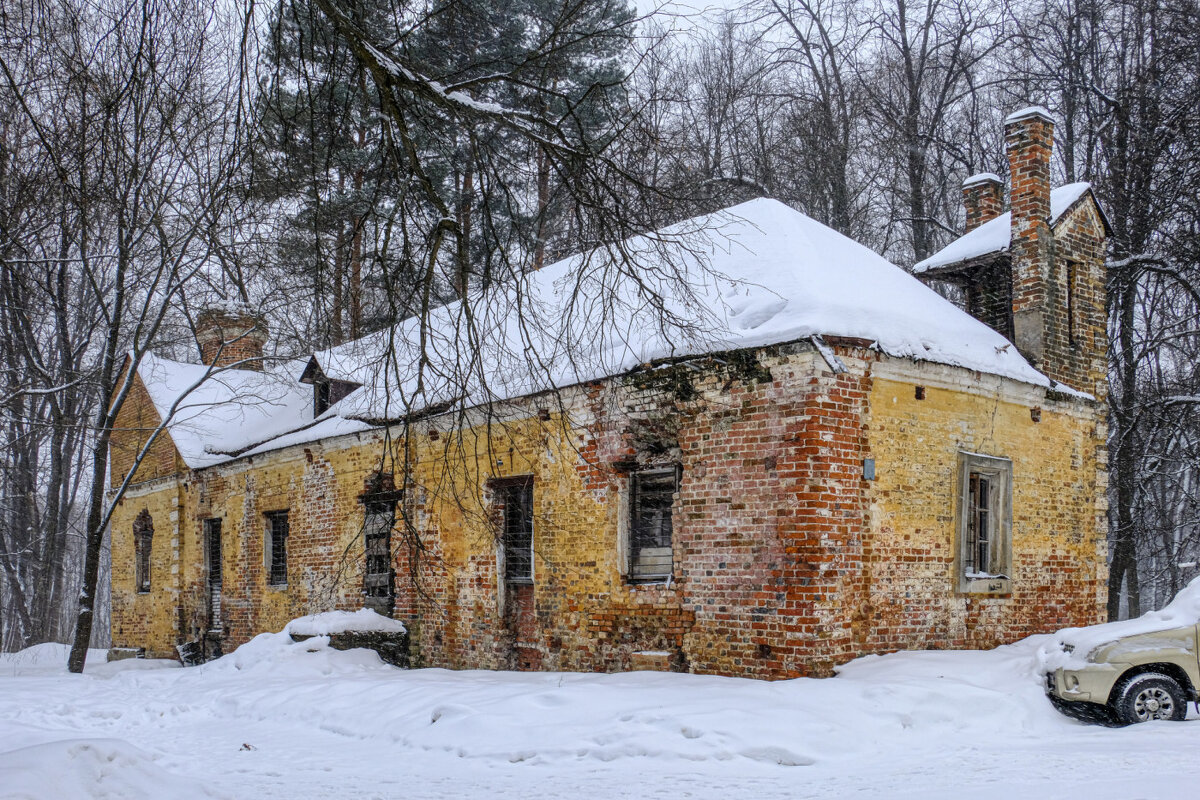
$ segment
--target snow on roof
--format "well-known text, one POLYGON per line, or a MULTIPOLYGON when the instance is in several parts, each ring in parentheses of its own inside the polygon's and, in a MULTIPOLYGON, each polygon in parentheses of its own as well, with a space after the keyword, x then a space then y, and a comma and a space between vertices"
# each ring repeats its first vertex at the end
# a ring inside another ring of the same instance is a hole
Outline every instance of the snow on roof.
POLYGON ((1010 114, 1004 119, 1003 124, 1007 125, 1011 123, 1020 121, 1030 117, 1040 117, 1053 123, 1054 119, 1050 111, 1044 107, 1039 105, 1033 105, 1017 110, 1010 114))
MULTIPOLYGON (((1009 341, 873 251, 777 201, 760 199, 576 256, 471 296, 468 309, 459 301, 434 310, 425 321, 415 319, 313 355, 325 376, 361 385, 315 421, 300 410, 311 407, 308 387, 295 388, 301 368, 272 384, 261 373, 224 372, 211 396, 218 407, 171 427, 190 467, 224 460, 218 453, 252 454, 363 430, 379 422, 452 407, 468 408, 620 374, 652 361, 788 342, 823 335, 864 339, 888 355, 953 365, 1047 387, 1051 381, 1027 363, 1009 341), (273 386, 279 395, 274 404, 260 403, 252 395, 273 386)), ((170 384, 158 393, 167 398, 203 366, 158 367, 170 384)))
MULTIPOLYGON (((914 265, 914 273, 920 273, 1009 249, 1011 238, 1011 212, 1005 212, 957 239, 930 257, 914 265)), ((1061 186, 1051 191, 1050 202, 1051 206, 1050 225, 1055 225, 1059 220, 1091 187, 1090 183, 1080 182, 1061 186)))
POLYGON ((425 326, 428 359, 419 388, 414 366, 421 358, 416 345, 421 333, 415 320, 314 356, 327 376, 364 384, 334 408, 343 416, 386 420, 448 402, 466 405, 511 398, 618 374, 652 361, 792 341, 817 334, 867 339, 889 355, 934 361, 992 373, 1039 385, 1049 385, 1003 338, 871 250, 775 200, 759 199, 623 243, 622 251, 637 266, 634 270, 603 249, 567 259, 523 277, 521 291, 499 286, 485 298, 474 298, 470 320, 457 303, 439 309, 425 326), (664 298, 662 308, 645 288, 647 284, 664 298), (686 276, 681 284, 668 277, 673 270, 686 276), (470 339, 467 324, 480 333, 470 339))
POLYGON ((140 361, 138 373, 160 417, 168 420, 166 428, 186 465, 192 468, 206 467, 229 459, 229 454, 295 429, 311 416, 312 388, 298 383, 292 377, 297 365, 289 363, 276 370, 263 371, 234 369, 211 370, 204 365, 176 362, 146 353, 140 361))
POLYGON ((982 172, 971 176, 964 180, 962 184, 963 188, 986 182, 1003 183, 1002 178, 997 174, 990 172, 982 172))

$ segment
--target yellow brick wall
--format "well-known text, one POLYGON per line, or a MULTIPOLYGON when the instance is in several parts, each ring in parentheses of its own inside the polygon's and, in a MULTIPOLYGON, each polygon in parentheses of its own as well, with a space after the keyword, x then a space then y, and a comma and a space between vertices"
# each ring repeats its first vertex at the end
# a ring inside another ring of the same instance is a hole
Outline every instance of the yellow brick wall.
MULTIPOLYGON (((161 419, 140 377, 135 377, 130 390, 116 418, 110 444, 110 480, 112 486, 119 486, 131 469, 138 454, 151 434, 161 423, 161 419)), ((159 434, 137 470, 135 481, 142 482, 176 474, 181 471, 184 467, 169 433, 164 430, 159 434)))
POLYGON ((636 651, 669 651, 676 669, 769 677, 822 673, 857 654, 901 648, 983 646, 1056 627, 1098 621, 1103 573, 1103 431, 1086 401, 1047 399, 1044 390, 950 368, 888 359, 858 347, 838 348, 852 372, 835 377, 812 351, 761 353, 758 378, 709 364, 687 399, 617 380, 567 393, 564 404, 533 398, 496 418, 434 419, 385 434, 377 431, 282 450, 138 486, 113 517, 114 644, 166 653, 204 628, 203 519, 223 519, 225 649, 301 614, 362 606, 362 495, 368 478, 378 469, 408 478, 405 523, 393 534, 397 617, 412 626, 417 663, 425 666, 607 670, 628 668, 636 651), (636 458, 637 423, 662 412, 681 421, 670 457, 683 465, 676 519, 676 577, 670 585, 631 585, 621 577, 622 462, 636 458), (957 595, 952 571, 955 473, 959 449, 1005 456, 1014 460, 1013 592, 1010 598, 957 595), (534 474, 534 587, 498 593, 496 541, 487 480, 534 474), (289 580, 285 589, 268 588, 263 556, 266 511, 290 509, 289 580), (132 594, 132 521, 143 507, 155 517, 155 569, 150 596, 132 594), (862 479, 861 459, 876 459, 876 481, 862 479), (1041 423, 1031 421, 1030 406, 1041 407, 1041 423), (926 386, 925 400, 915 400, 915 384, 926 386), (161 535, 177 520, 177 536, 161 535))
POLYGON ((116 508, 110 525, 111 557, 112 640, 114 647, 146 647, 149 657, 175 657, 180 570, 187 567, 178 558, 181 531, 178 482, 172 478, 158 480, 131 493, 116 508), (144 510, 149 513, 153 526, 151 549, 150 592, 136 592, 135 549, 133 531, 134 520, 144 510))
POLYGON ((930 647, 987 647, 1031 634, 1102 621, 1105 574, 1105 433, 1094 403, 1080 400, 1047 401, 1041 391, 989 378, 976 378, 971 390, 955 384, 952 370, 931 366, 910 369, 907 380, 875 378, 868 429, 878 477, 871 485, 870 602, 862 612, 870 621, 869 647, 876 650, 930 647), (956 591, 956 499, 960 451, 1009 458, 1012 462, 1012 593, 996 596, 963 594, 956 591), (915 385, 924 385, 924 399, 917 399, 915 385), (1040 422, 1033 421, 1033 408, 1040 409, 1040 422))

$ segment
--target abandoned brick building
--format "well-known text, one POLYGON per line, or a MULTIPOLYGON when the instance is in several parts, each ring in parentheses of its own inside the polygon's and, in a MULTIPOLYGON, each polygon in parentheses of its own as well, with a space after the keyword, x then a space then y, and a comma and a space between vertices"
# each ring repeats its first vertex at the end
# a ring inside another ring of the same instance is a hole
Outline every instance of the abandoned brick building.
POLYGON ((147 356, 138 365, 113 438, 111 480, 135 475, 112 520, 113 645, 170 657, 180 644, 207 639, 228 648, 309 612, 370 606, 407 624, 413 664, 459 668, 614 670, 644 667, 769 678, 822 674, 856 656, 900 649, 986 647, 1037 632, 1100 621, 1105 573, 1105 419, 1104 216, 1085 183, 1050 189, 1051 119, 1042 109, 1027 109, 1005 122, 1011 183, 1006 213, 999 178, 978 175, 964 183, 968 233, 916 268, 925 277, 959 286, 970 315, 866 248, 773 200, 756 200, 627 244, 628 254, 689 272, 691 295, 653 269, 665 306, 648 302, 629 272, 584 255, 523 276, 522 314, 510 311, 516 295, 502 286, 475 307, 472 369, 455 371, 463 341, 461 303, 441 308, 422 329, 415 320, 293 363, 263 366, 265 326, 250 312, 212 311, 198 323, 202 360, 220 370, 147 356), (605 314, 584 313, 601 296, 605 314))

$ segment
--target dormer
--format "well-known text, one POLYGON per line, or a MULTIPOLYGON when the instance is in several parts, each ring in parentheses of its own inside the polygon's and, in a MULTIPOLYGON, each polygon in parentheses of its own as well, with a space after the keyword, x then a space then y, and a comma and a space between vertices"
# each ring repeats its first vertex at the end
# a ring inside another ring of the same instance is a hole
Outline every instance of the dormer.
POLYGON ((316 418, 361 386, 361 384, 349 381, 328 378, 324 373, 315 357, 310 361, 299 379, 301 383, 311 384, 313 388, 313 417, 316 418))

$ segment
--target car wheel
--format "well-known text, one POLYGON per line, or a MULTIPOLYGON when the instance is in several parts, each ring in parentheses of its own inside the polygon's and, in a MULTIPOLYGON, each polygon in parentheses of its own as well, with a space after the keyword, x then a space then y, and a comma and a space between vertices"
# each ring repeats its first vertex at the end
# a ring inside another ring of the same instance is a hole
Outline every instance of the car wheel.
POLYGON ((1166 675, 1151 672, 1133 675, 1123 681, 1116 695, 1115 710, 1117 717, 1126 724, 1131 724, 1153 720, 1167 720, 1182 721, 1186 716, 1186 695, 1176 680, 1166 675))

